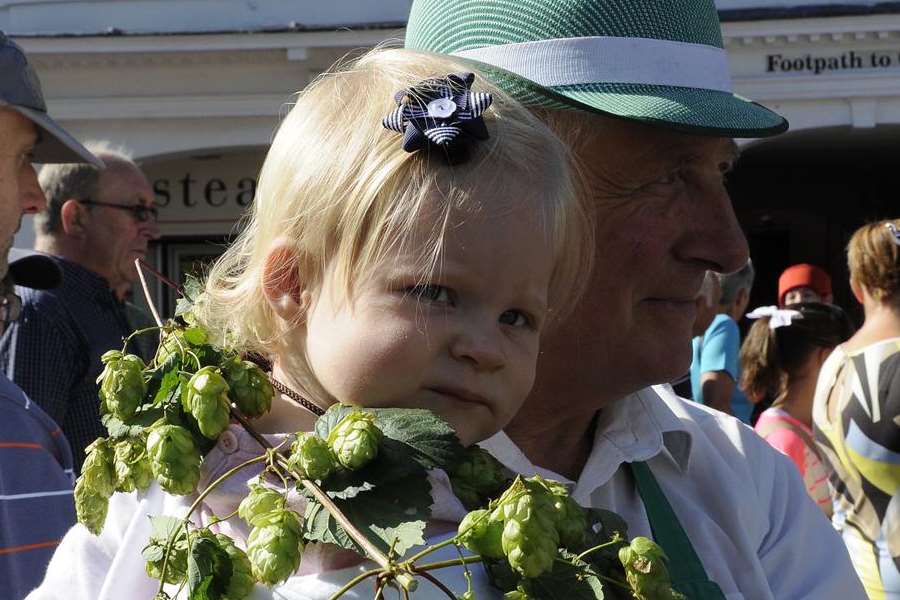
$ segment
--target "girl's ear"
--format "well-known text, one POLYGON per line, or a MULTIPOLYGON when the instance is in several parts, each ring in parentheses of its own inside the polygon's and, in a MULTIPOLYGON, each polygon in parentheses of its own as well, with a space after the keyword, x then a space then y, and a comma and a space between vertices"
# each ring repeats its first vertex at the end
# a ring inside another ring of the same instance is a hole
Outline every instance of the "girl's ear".
POLYGON ((304 321, 312 296, 311 292, 305 288, 303 281, 305 274, 301 272, 302 262, 296 250, 283 238, 278 238, 272 243, 264 265, 262 286, 265 297, 276 314, 283 319, 291 323, 298 323, 304 321))

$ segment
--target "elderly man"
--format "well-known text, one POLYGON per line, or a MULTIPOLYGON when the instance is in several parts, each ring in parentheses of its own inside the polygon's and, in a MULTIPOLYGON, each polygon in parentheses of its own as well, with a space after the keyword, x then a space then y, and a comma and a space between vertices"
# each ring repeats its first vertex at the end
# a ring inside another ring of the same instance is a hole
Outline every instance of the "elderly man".
MULTIPOLYGON (((40 581, 52 553, 64 533, 76 521, 72 495, 72 459, 68 443, 56 424, 4 375, 0 374, 0 532, 0 579, 3 598, 21 598, 40 581)), ((31 253, 10 253, 10 248, 23 214, 39 211, 46 205, 31 162, 86 161, 102 164, 55 123, 47 114, 38 80, 20 48, 0 31, 0 289, 0 331, 19 315, 21 306, 12 284, 48 288, 59 281, 59 272, 50 259, 31 253)))
MULTIPOLYGON (((90 164, 45 165, 38 180, 47 198, 47 209, 35 216, 36 249, 54 256, 64 275, 63 284, 55 290, 22 290, 23 318, 0 343, 0 361, 17 384, 60 424, 72 445, 76 469, 80 469, 85 449, 94 439, 105 435, 99 412, 97 377, 102 367, 100 356, 108 350, 121 348, 123 339, 134 329, 127 306, 115 293, 137 278, 133 260, 144 257, 149 241, 158 236, 152 188, 138 166, 126 155, 103 146, 90 146, 106 165, 102 170, 90 164)), ((152 350, 132 344, 129 350, 149 360, 152 350)))
POLYGON ((731 93, 728 66, 713 0, 483 0, 458 4, 439 0, 414 0, 407 29, 406 47, 450 54, 477 62, 475 68, 540 112, 571 147, 585 177, 586 198, 595 211, 597 250, 591 285, 578 311, 543 345, 535 389, 509 428, 484 445, 518 473, 538 472, 572 479, 575 498, 585 505, 612 509, 627 518, 630 535, 653 535, 668 553, 675 587, 690 598, 816 599, 864 597, 840 540, 809 499, 793 465, 733 418, 676 397, 669 386, 649 386, 678 377, 688 368, 695 299, 706 270, 731 273, 747 263, 748 251, 722 180, 736 158, 732 137, 759 137, 783 132, 788 124, 773 112, 731 93))

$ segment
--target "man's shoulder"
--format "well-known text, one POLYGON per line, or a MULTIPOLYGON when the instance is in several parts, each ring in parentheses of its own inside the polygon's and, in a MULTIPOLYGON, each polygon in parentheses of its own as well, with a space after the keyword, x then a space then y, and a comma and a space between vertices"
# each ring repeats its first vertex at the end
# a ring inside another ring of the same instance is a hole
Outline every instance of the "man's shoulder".
POLYGON ((37 431, 51 435, 57 435, 58 426, 38 405, 31 401, 22 389, 0 372, 0 422, 0 432, 7 431, 19 436, 25 434, 29 431, 37 431))
POLYGON ((706 338, 716 335, 725 335, 738 333, 739 329, 736 321, 729 316, 721 313, 716 315, 707 329, 705 336, 706 338))
POLYGON ((643 390, 645 394, 650 396, 651 401, 656 403, 655 411, 668 413, 680 423, 681 428, 691 436, 692 456, 713 453, 724 455, 733 455, 750 461, 767 463, 778 453, 761 438, 754 430, 737 418, 696 402, 677 396, 668 383, 643 390))

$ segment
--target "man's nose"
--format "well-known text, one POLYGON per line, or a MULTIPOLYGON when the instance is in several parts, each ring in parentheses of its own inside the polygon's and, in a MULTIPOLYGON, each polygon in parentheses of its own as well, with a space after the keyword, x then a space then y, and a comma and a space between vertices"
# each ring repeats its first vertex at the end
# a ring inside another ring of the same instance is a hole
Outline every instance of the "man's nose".
POLYGON ((20 176, 19 191, 22 214, 33 214, 42 211, 46 208, 46 198, 39 184, 36 171, 30 163, 22 167, 22 172, 20 176))
POLYGON ((455 336, 451 343, 451 354, 455 359, 468 363, 474 368, 479 371, 491 372, 496 371, 503 367, 505 362, 500 330, 495 321, 492 326, 478 325, 470 323, 455 336))
POLYGON ((143 235, 147 237, 150 240, 156 240, 160 238, 160 231, 158 223, 154 217, 150 216, 147 220, 140 224, 143 235))
POLYGON ((705 186, 698 186, 694 189, 690 203, 693 208, 689 217, 691 228, 683 240, 679 249, 680 258, 703 263, 708 269, 724 273, 734 272, 745 265, 749 257, 749 250, 747 242, 736 216, 728 193, 721 184, 712 183, 705 186))

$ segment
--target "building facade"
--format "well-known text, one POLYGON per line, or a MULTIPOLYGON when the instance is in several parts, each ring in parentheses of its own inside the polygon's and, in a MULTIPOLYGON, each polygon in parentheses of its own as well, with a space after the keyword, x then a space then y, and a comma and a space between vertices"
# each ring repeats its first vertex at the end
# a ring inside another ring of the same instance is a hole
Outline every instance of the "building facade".
MULTIPOLYGON (((220 251, 254 196, 257 172, 279 118, 290 105, 291 96, 334 62, 383 42, 399 43, 411 0, 334 0, 329 3, 269 0, 0 0, 0 25, 26 49, 42 79, 51 113, 82 140, 108 139, 129 149, 142 163, 156 191, 162 237, 153 247, 152 262, 172 280, 220 251)), ((718 0, 735 91, 768 105, 788 118, 792 130, 776 139, 756 141, 740 140, 744 155, 729 184, 760 275, 752 298, 755 305, 773 303, 778 272, 793 262, 814 262, 827 268, 835 278, 837 302, 852 307, 842 250, 850 233, 865 220, 899 215, 892 185, 900 151, 900 9, 897 2, 838 0, 718 0)), ((157 300, 165 312, 171 308, 172 295, 157 287, 157 300)), ((25 223, 16 244, 31 245, 30 223, 25 223)))

